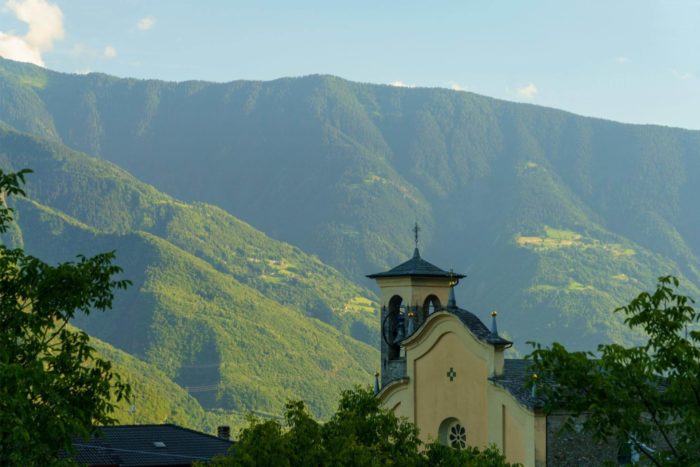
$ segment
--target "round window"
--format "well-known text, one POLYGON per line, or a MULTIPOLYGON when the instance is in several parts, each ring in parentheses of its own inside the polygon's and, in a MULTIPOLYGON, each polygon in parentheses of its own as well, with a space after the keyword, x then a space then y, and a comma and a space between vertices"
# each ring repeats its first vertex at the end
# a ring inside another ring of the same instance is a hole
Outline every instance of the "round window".
POLYGON ((466 440, 466 431, 464 427, 458 423, 454 423, 450 428, 448 436, 449 445, 454 448, 460 449, 464 449, 467 445, 466 440))
POLYGON ((465 427, 460 420, 454 417, 451 417, 443 420, 438 429, 438 439, 441 444, 458 449, 465 449, 467 446, 467 432, 465 427))

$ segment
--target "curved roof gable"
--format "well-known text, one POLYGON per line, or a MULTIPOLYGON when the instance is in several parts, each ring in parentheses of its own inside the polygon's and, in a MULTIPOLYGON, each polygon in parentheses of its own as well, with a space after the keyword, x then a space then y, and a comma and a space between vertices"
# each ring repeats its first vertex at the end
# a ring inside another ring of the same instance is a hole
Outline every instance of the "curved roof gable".
MULTIPOLYGON (((450 307, 439 310, 443 312, 442 316, 451 315, 459 319, 466 328, 479 340, 497 347, 510 347, 513 343, 492 332, 476 315, 466 310, 455 307, 450 307)), ((421 334, 432 317, 438 316, 438 312, 432 315, 415 330, 415 332, 408 336, 402 343, 403 344, 416 338, 421 334)))

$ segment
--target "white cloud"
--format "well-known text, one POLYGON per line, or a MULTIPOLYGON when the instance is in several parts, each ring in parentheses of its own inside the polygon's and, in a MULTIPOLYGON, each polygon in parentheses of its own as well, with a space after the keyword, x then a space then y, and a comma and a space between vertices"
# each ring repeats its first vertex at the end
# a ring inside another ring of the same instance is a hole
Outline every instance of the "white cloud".
POLYGON ((624 56, 619 56, 614 58, 615 62, 619 64, 624 64, 629 62, 629 58, 624 56))
POLYGON ((155 26, 156 22, 156 20, 152 17, 145 17, 141 19, 140 19, 137 24, 137 28, 142 31, 146 31, 151 29, 155 26))
POLYGON ((521 97, 527 99, 533 99, 538 93, 539 92, 536 86, 532 83, 518 89, 517 90, 517 94, 521 97))
POLYGON ((104 57, 108 58, 109 59, 113 58, 117 56, 117 50, 112 46, 106 46, 104 49, 103 53, 104 57))
POLYGON ((671 73, 677 78, 683 80, 687 80, 691 78, 692 74, 689 72, 680 71, 676 69, 671 69, 671 73))
POLYGON ((41 51, 27 43, 24 38, 13 35, 0 32, 0 56, 9 59, 25 62, 33 63, 40 66, 45 66, 41 55, 41 51))
POLYGON ((8 0, 5 5, 6 11, 13 12, 17 19, 28 24, 28 32, 22 36, 0 32, 0 56, 9 59, 33 63, 40 66, 45 66, 42 54, 52 49, 55 42, 64 38, 63 13, 57 5, 49 3, 45 0, 8 0))
POLYGON ((400 80, 397 80, 390 83, 389 82, 390 86, 399 87, 413 88, 417 86, 414 84, 407 84, 400 80))

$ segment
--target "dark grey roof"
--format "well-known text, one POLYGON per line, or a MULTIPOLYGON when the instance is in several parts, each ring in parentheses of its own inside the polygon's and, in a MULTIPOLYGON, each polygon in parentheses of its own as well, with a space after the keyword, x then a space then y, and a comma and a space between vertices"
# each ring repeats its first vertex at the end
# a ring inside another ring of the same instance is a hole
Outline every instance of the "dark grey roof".
MULTIPOLYGON (((521 359, 505 359, 504 364, 504 370, 502 374, 490 378, 491 381, 507 390, 512 395, 522 404, 531 409, 535 409, 543 406, 543 400, 537 397, 536 390, 533 398, 532 389, 526 387, 526 383, 532 379, 533 372, 529 368, 531 363, 529 360, 521 359)), ((537 384, 542 384, 540 380, 537 384)))
POLYGON ((465 275, 443 270, 440 268, 422 259, 420 256, 418 248, 415 248, 413 257, 407 261, 387 271, 365 276, 369 278, 396 277, 403 277, 407 276, 418 277, 451 277, 459 279, 466 277, 465 275))
POLYGON ((162 425, 129 425, 101 427, 102 436, 97 436, 87 440, 77 438, 73 444, 76 450, 74 458, 77 463, 93 465, 144 466, 161 466, 190 465, 196 461, 207 461, 220 454, 226 454, 233 443, 221 438, 170 424, 162 425))
POLYGON ((458 317, 469 330, 479 339, 496 346, 509 346, 513 343, 497 335, 492 334, 491 330, 474 314, 466 310, 457 307, 451 308, 449 307, 445 310, 458 317))

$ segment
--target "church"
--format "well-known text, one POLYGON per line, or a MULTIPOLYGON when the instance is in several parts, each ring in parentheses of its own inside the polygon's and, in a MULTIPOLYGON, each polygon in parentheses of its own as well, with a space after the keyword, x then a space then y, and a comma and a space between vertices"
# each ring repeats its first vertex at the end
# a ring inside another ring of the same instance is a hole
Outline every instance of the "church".
POLYGON ((618 450, 616 445, 597 445, 582 433, 562 432, 561 428, 567 417, 566 413, 545 415, 537 396, 537 376, 528 370, 528 360, 505 358, 505 352, 513 343, 499 335, 495 310, 492 314, 489 328, 476 315, 457 306, 453 289, 465 275, 442 269, 421 258, 416 237, 416 248, 411 259, 387 271, 366 276, 376 281, 380 290, 381 318, 381 377, 376 377, 375 390, 383 405, 416 425, 423 441, 436 440, 459 449, 470 445, 482 448, 494 443, 503 452, 510 463, 518 462, 525 466, 598 465, 618 459, 618 450))

